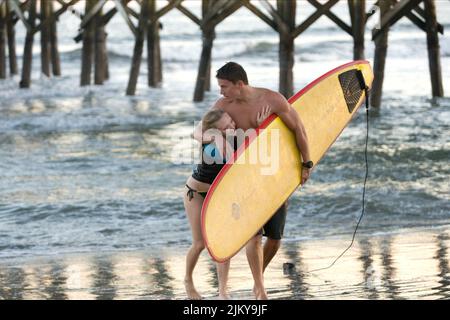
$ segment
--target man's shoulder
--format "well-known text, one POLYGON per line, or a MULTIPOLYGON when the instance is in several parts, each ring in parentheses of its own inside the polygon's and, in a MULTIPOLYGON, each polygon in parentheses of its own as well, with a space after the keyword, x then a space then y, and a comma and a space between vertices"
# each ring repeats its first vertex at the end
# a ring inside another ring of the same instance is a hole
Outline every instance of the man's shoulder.
POLYGON ((270 89, 264 88, 259 88, 262 90, 260 91, 264 96, 264 100, 271 106, 272 110, 273 111, 277 112, 278 111, 285 111, 286 107, 289 105, 286 99, 283 95, 276 91, 270 89))
POLYGON ((227 109, 234 105, 235 102, 233 100, 222 97, 217 100, 213 106, 212 109, 221 109, 227 112, 227 109))
POLYGON ((279 92, 266 88, 254 88, 261 94, 259 95, 263 95, 265 99, 272 100, 283 100, 284 98, 279 92))
POLYGON ((215 103, 212 108, 213 109, 223 109, 228 103, 229 105, 229 101, 226 98, 222 97, 223 98, 219 98, 215 103))
POLYGON ((276 92, 268 88, 260 87, 254 87, 255 90, 261 94, 271 94, 276 92))

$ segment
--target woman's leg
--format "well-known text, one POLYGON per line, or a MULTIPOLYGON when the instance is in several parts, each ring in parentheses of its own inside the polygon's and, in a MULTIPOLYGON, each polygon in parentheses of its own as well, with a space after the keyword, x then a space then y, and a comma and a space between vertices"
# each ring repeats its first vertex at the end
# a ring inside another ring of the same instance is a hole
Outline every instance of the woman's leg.
POLYGON ((191 227, 192 237, 192 244, 186 256, 186 272, 184 281, 187 295, 189 299, 197 300, 202 298, 200 294, 196 290, 193 281, 193 272, 199 257, 202 251, 205 247, 201 231, 201 210, 204 198, 197 194, 195 191, 191 200, 184 191, 184 204, 187 216, 191 227))
POLYGON ((227 261, 222 263, 217 263, 216 265, 218 277, 219 287, 219 299, 226 300, 230 298, 227 291, 227 287, 228 277, 230 265, 230 260, 227 261))

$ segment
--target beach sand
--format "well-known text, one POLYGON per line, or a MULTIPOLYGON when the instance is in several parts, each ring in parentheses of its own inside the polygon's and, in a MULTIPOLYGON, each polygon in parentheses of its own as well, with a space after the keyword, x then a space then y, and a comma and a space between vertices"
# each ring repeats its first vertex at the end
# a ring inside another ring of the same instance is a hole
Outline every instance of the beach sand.
MULTIPOLYGON (((314 269, 326 267, 350 244, 350 239, 336 238, 291 242, 285 242, 265 273, 265 283, 270 299, 313 299, 318 300, 335 299, 450 299, 450 267, 449 263, 450 227, 440 227, 429 230, 410 230, 395 234, 370 236, 358 235, 351 249, 329 269, 310 273, 314 269)), ((153 250, 106 253, 73 254, 62 256, 0 261, 0 299, 178 299, 186 299, 183 283, 186 247, 153 250)), ((252 292, 253 282, 244 251, 240 251, 232 260, 229 281, 229 291, 233 299, 253 299, 252 292)), ((217 299, 217 281, 214 264, 206 251, 201 256, 194 274, 198 291, 207 299, 217 299)))

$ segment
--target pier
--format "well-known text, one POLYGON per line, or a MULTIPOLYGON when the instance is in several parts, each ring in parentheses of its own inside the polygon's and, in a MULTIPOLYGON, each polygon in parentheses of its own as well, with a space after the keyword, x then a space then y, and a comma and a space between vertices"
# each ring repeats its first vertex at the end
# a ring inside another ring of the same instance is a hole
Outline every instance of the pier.
POLYGON ((112 76, 109 71, 106 26, 115 15, 121 15, 124 28, 129 28, 134 36, 134 49, 130 64, 130 70, 127 87, 123 89, 127 95, 135 95, 140 68, 145 45, 147 50, 148 86, 157 88, 164 81, 160 42, 161 18, 171 10, 178 10, 201 30, 202 47, 200 56, 193 100, 202 102, 205 91, 210 90, 212 53, 217 26, 239 9, 244 8, 250 11, 264 23, 270 26, 279 39, 279 92, 288 97, 294 93, 294 68, 295 41, 320 18, 324 16, 331 20, 340 30, 353 39, 353 57, 347 57, 354 60, 365 59, 364 41, 369 35, 375 44, 374 65, 375 80, 372 88, 371 105, 380 108, 386 60, 388 56, 389 32, 390 28, 401 19, 406 19, 426 33, 430 76, 433 97, 444 97, 440 57, 439 34, 443 34, 445 28, 437 21, 435 0, 378 0, 369 8, 365 0, 275 0, 201 0, 201 17, 194 14, 190 8, 191 0, 0 0, 0 80, 21 73, 19 87, 25 89, 31 87, 31 72, 33 61, 33 46, 41 45, 41 73, 48 77, 58 77, 65 71, 61 69, 58 46, 58 23, 62 14, 66 12, 76 15, 79 19, 79 24, 74 26, 74 33, 79 32, 73 41, 82 42, 80 73, 80 86, 101 85, 112 76), (15 30, 18 23, 22 24, 26 29, 22 67, 20 71, 17 64, 15 30), (330 10, 338 3, 343 1, 347 2, 350 25, 346 23, 344 17, 339 17, 330 10), (307 6, 313 6, 315 11, 303 21, 296 21, 296 13, 307 6), (379 19, 371 34, 366 34, 366 26, 369 19, 379 19), (39 33, 40 43, 34 42, 39 33), (83 8, 80 12, 80 2, 83 8))

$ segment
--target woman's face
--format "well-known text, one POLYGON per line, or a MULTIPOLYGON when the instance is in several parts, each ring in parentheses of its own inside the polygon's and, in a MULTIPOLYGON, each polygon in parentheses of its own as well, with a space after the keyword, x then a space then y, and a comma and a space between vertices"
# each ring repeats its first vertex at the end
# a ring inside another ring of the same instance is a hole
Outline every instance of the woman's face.
POLYGON ((216 124, 217 129, 221 131, 222 133, 226 133, 228 131, 232 131, 234 132, 236 128, 235 123, 228 113, 224 113, 220 119, 220 120, 217 121, 216 124))

